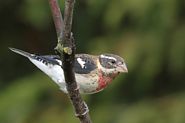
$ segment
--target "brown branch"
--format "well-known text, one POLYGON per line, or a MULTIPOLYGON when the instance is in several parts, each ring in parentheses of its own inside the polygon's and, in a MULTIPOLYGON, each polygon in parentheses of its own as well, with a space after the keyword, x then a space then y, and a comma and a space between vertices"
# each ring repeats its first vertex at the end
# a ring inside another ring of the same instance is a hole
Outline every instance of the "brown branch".
POLYGON ((73 70, 75 54, 76 47, 75 45, 75 41, 73 37, 71 32, 72 22, 73 13, 74 3, 76 1, 72 0, 66 0, 65 3, 64 24, 63 21, 62 16, 59 8, 57 0, 49 0, 53 15, 53 19, 55 24, 56 29, 58 38, 58 43, 56 48, 59 53, 62 60, 64 73, 66 83, 69 97, 70 97, 72 103, 75 110, 76 115, 79 119, 81 123, 91 123, 91 120, 88 112, 88 108, 84 101, 83 100, 79 92, 79 91, 75 78, 74 70, 73 70))

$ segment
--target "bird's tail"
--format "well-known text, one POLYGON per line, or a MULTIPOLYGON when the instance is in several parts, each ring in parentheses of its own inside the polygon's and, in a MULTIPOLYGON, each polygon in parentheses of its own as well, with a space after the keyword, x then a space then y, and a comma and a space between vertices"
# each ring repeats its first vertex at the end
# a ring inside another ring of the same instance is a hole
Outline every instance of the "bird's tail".
POLYGON ((21 55, 26 57, 29 58, 33 56, 34 55, 27 52, 14 48, 12 48, 10 47, 9 49, 14 52, 21 55))

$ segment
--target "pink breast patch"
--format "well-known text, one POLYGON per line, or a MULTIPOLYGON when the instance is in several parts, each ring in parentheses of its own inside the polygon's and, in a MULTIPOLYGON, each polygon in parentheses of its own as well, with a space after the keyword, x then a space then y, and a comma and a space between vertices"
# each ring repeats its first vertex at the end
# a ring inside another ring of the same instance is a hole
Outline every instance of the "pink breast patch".
POLYGON ((112 78, 110 77, 105 76, 101 74, 99 77, 98 84, 98 88, 95 90, 99 91, 105 88, 112 80, 112 78))

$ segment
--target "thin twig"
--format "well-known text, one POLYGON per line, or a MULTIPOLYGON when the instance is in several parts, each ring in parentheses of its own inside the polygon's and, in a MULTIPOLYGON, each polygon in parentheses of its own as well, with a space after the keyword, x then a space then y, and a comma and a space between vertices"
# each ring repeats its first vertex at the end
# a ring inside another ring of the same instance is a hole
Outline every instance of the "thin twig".
POLYGON ((57 35, 57 37, 58 37, 62 38, 62 34, 64 29, 64 24, 62 16, 59 5, 57 0, 49 0, 49 2, 51 9, 53 17, 54 22, 57 35))
POLYGON ((61 59, 62 59, 64 74, 68 92, 68 94, 70 98, 72 103, 75 110, 76 115, 79 119, 81 123, 91 123, 91 120, 88 112, 88 108, 86 104, 80 95, 79 91, 75 78, 74 70, 73 70, 75 54, 76 47, 75 45, 75 41, 73 37, 71 32, 72 22, 73 13, 74 3, 76 1, 72 0, 66 0, 65 3, 64 23, 62 17, 57 0, 49 0, 53 15, 53 19, 55 24, 56 29, 58 38, 58 43, 56 49, 59 51, 61 59))

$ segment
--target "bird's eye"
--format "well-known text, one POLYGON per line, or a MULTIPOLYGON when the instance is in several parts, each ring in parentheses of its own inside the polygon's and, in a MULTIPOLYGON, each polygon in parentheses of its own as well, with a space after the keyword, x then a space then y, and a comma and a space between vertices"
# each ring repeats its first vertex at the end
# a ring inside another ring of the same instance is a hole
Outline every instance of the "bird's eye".
POLYGON ((111 63, 114 64, 117 62, 115 60, 111 60, 111 63))

